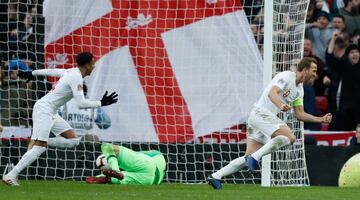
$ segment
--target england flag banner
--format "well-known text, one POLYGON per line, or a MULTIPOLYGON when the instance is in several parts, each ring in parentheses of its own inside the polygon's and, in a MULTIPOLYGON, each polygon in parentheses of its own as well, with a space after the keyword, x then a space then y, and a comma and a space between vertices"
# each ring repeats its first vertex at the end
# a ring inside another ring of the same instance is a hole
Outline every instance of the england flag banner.
POLYGON ((262 91, 262 59, 251 31, 249 23, 239 0, 95 0, 46 0, 44 4, 45 28, 45 56, 47 68, 65 68, 76 67, 75 57, 78 52, 87 51, 94 54, 95 69, 86 81, 90 99, 99 101, 106 90, 110 92, 115 91, 120 95, 117 103, 103 108, 111 118, 112 124, 110 128, 100 131, 96 134, 104 141, 157 142, 169 143, 193 141, 195 138, 226 129, 245 122, 252 106, 262 91))

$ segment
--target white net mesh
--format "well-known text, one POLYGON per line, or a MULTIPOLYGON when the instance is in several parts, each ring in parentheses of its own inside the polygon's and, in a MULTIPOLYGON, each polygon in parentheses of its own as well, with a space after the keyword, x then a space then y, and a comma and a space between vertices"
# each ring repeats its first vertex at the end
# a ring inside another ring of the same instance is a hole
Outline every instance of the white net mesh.
MULTIPOLYGON (((75 149, 51 148, 21 174, 20 178, 31 179, 61 179, 84 180, 85 176, 98 174, 94 164, 95 159, 100 153, 99 145, 103 142, 119 143, 136 150, 158 149, 165 154, 168 162, 165 181, 191 183, 204 181, 209 174, 225 165, 231 160, 245 154, 245 122, 250 109, 262 90, 262 59, 264 26, 263 1, 197 0, 175 1, 106 0, 58 1, 54 0, 38 1, 25 1, 15 0, 10 4, 1 4, 1 40, 2 67, 1 108, 1 122, 5 129, 2 135, 0 173, 4 172, 24 154, 32 125, 31 115, 34 102, 51 90, 51 83, 56 79, 40 77, 29 83, 16 77, 16 70, 75 67, 75 55, 83 50, 94 53, 96 68, 89 79, 85 79, 91 99, 100 99, 105 90, 119 92, 119 103, 113 106, 105 107, 103 111, 111 118, 111 126, 106 129, 101 128, 96 120, 100 111, 80 111, 69 106, 64 115, 70 122, 74 120, 85 125, 78 133, 84 138, 75 149)), ((274 64, 276 72, 290 69, 301 56, 304 17, 306 12, 307 0, 295 1, 274 1, 274 64)), ((274 155, 273 174, 274 185, 306 183, 307 175, 304 161, 303 142, 301 132, 296 122, 288 121, 299 136, 299 143, 274 155)), ((251 174, 244 170, 224 179, 227 183, 260 183, 260 173, 251 174)))
MULTIPOLYGON (((273 62, 275 67, 274 74, 286 70, 290 70, 295 71, 297 62, 302 58, 303 40, 304 36, 305 22, 309 1, 305 0, 301 1, 293 0, 273 0, 273 14, 274 22, 273 29, 274 33, 273 40, 273 62)), ((297 139, 294 144, 272 154, 271 169, 271 185, 310 185, 307 171, 305 158, 304 145, 303 126, 294 116, 294 112, 280 114, 281 118, 284 119, 295 134, 297 139)))

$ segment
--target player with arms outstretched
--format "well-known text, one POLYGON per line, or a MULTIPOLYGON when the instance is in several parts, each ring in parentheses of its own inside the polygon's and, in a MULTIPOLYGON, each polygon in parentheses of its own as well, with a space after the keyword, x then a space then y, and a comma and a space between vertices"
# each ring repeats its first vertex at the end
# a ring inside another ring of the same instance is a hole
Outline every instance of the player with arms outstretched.
POLYGON ((247 144, 245 155, 233 160, 227 165, 209 176, 207 180, 210 185, 215 189, 222 189, 221 178, 234 173, 246 166, 252 171, 259 169, 259 162, 262 157, 283 147, 291 144, 295 142, 296 138, 294 134, 284 121, 277 117, 280 111, 286 112, 294 108, 296 118, 302 121, 318 123, 330 123, 332 119, 332 115, 328 113, 322 117, 317 117, 304 112, 303 103, 303 95, 304 97, 303 85, 303 81, 312 82, 316 79, 317 66, 316 61, 310 58, 304 58, 298 63, 296 72, 286 71, 280 73, 276 75, 265 89, 260 98, 255 104, 249 115, 248 121, 247 144))
POLYGON ((86 178, 86 182, 90 184, 102 184, 106 183, 119 184, 125 185, 126 184, 151 185, 161 184, 165 175, 166 163, 165 159, 162 153, 156 150, 142 151, 134 151, 125 147, 107 143, 101 145, 101 150, 106 160, 104 163, 107 163, 105 169, 102 169, 102 174, 98 176, 90 176, 86 178))
POLYGON ((3 182, 9 185, 18 186, 17 177, 20 172, 38 158, 46 149, 48 142, 50 131, 56 135, 61 135, 62 139, 56 141, 57 143, 71 147, 78 145, 79 141, 74 131, 68 123, 64 119, 59 116, 58 111, 60 107, 73 98, 74 98, 79 108, 92 108, 110 105, 117 102, 117 94, 114 92, 108 96, 107 90, 100 101, 91 101, 84 98, 83 89, 83 78, 90 75, 94 68, 94 64, 93 55, 88 52, 81 52, 76 57, 77 67, 69 69, 50 69, 36 70, 32 72, 19 72, 18 76, 30 80, 34 79, 34 76, 49 76, 60 77, 54 89, 47 94, 35 103, 32 116, 33 122, 33 132, 31 137, 31 141, 29 145, 29 149, 22 157, 15 167, 7 174, 2 177, 3 182))

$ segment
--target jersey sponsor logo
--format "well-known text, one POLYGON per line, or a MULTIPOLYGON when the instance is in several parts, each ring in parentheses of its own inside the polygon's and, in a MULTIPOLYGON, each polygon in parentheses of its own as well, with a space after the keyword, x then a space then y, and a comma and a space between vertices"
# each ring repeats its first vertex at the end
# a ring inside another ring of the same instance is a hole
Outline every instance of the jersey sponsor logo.
POLYGON ((73 113, 69 113, 67 116, 67 121, 80 122, 88 122, 92 121, 91 117, 89 115, 83 114, 73 113))
POLYGON ((289 90, 285 92, 284 91, 283 97, 285 97, 289 96, 290 92, 289 90))

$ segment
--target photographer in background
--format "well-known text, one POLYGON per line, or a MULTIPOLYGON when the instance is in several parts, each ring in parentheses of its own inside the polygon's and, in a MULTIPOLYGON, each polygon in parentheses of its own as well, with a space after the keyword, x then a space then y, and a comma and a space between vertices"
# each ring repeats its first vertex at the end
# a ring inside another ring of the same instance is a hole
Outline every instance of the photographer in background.
POLYGON ((356 145, 360 146, 360 123, 358 124, 357 124, 355 132, 355 135, 351 138, 350 143, 351 146, 355 146, 356 145))

